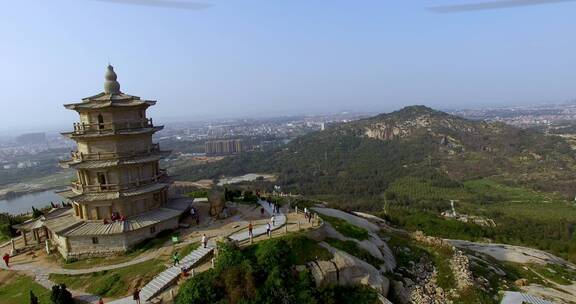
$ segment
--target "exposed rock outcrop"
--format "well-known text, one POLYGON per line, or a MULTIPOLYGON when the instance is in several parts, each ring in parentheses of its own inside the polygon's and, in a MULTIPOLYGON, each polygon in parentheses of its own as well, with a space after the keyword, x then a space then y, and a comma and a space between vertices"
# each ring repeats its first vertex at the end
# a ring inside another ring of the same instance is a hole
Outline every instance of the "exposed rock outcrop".
POLYGON ((450 260, 450 266, 457 284, 458 290, 464 290, 473 286, 474 284, 474 278, 472 273, 470 269, 470 262, 469 258, 465 255, 460 250, 454 249, 454 253, 450 260))
POLYGON ((340 285, 353 285, 360 284, 368 286, 375 290, 385 297, 388 293, 390 283, 388 279, 380 274, 379 270, 366 262, 347 253, 334 248, 324 242, 319 244, 326 248, 333 254, 333 258, 329 261, 316 261, 308 263, 308 267, 318 286, 324 286, 337 284, 340 285))
POLYGON ((397 264, 393 253, 388 244, 381 239, 376 233, 380 230, 380 227, 364 218, 335 209, 327 208, 311 208, 315 211, 321 214, 342 219, 353 225, 367 230, 369 234, 369 239, 360 241, 352 238, 346 237, 333 228, 332 226, 328 224, 324 225, 323 229, 319 229, 312 237, 321 242, 326 236, 344 241, 353 241, 357 243, 359 247, 369 252, 373 256, 381 260, 384 262, 381 269, 384 272, 389 272, 396 268, 397 264))
POLYGON ((452 303, 447 294, 447 292, 437 285, 436 281, 437 277, 437 272, 432 262, 427 257, 423 256, 417 263, 412 263, 408 269, 404 269, 408 274, 409 272, 411 278, 405 277, 402 282, 396 280, 393 284, 394 294, 397 300, 402 304, 416 303, 421 304, 448 304, 452 303))

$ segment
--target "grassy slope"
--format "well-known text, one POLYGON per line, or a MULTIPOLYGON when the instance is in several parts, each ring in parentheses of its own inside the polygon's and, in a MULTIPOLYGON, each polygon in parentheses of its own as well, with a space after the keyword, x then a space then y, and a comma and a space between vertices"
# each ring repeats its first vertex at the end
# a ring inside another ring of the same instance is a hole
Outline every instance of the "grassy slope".
POLYGON ((89 293, 105 297, 116 298, 129 295, 135 285, 142 286, 153 278, 157 274, 164 270, 165 266, 164 262, 156 259, 153 259, 148 261, 130 266, 113 270, 105 271, 82 275, 71 275, 51 274, 50 279, 58 283, 64 283, 72 289, 83 290, 89 293))
POLYGON ((40 304, 50 304, 50 291, 38 284, 31 278, 27 276, 17 274, 13 272, 9 273, 4 270, 0 270, 0 302, 4 304, 16 304, 29 303, 30 296, 29 293, 31 289, 38 298, 40 304))
POLYGON ((576 204, 564 200, 560 195, 545 193, 516 186, 507 186, 489 179, 467 181, 460 187, 449 189, 436 187, 427 182, 416 182, 412 180, 400 179, 391 188, 395 197, 390 203, 387 217, 396 224, 411 230, 422 230, 428 234, 442 237, 472 240, 482 240, 487 238, 500 242, 530 246, 546 250, 571 260, 576 260, 576 241, 573 230, 576 220, 576 204), (497 227, 483 227, 440 217, 441 212, 450 208, 449 199, 457 199, 456 207, 458 213, 484 216, 496 221, 497 227))

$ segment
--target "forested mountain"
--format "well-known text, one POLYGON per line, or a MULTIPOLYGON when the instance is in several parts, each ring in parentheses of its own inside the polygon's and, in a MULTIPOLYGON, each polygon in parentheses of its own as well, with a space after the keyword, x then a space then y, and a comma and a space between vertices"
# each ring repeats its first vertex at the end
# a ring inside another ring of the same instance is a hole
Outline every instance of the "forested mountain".
POLYGON ((178 172, 183 178, 216 178, 223 175, 232 175, 251 172, 278 173, 279 181, 285 188, 307 194, 333 194, 361 196, 371 196, 381 194, 397 179, 408 176, 413 176, 431 180, 437 184, 447 186, 467 180, 489 177, 516 184, 527 185, 538 190, 558 191, 570 196, 576 187, 574 172, 576 165, 575 156, 569 145, 559 137, 545 135, 534 130, 525 130, 502 124, 469 120, 421 106, 410 106, 398 111, 340 125, 300 137, 280 149, 266 152, 248 153, 209 165, 183 169, 178 172))

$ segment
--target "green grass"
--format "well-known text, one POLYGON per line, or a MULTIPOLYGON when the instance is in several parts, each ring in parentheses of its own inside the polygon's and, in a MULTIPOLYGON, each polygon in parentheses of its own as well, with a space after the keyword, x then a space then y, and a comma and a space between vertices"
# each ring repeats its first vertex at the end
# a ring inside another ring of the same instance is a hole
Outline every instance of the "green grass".
POLYGON ((333 247, 348 253, 368 263, 375 267, 376 269, 380 269, 380 266, 385 263, 381 260, 373 256, 366 250, 358 246, 357 242, 351 241, 343 241, 336 239, 332 238, 328 238, 324 241, 333 247))
POLYGON ((165 268, 164 262, 157 259, 153 259, 148 261, 122 268, 111 270, 79 275, 50 274, 50 279, 57 283, 63 283, 71 289, 83 290, 89 293, 104 297, 116 298, 128 295, 137 284, 140 287, 144 285, 165 268))
POLYGON ((320 215, 320 217, 331 225, 339 232, 343 235, 347 237, 353 238, 359 240, 366 240, 370 237, 368 231, 360 227, 353 225, 342 219, 334 217, 324 215, 320 215))
POLYGON ((296 233, 276 239, 267 240, 259 242, 245 248, 245 252, 257 251, 259 247, 264 246, 269 242, 274 242, 274 240, 281 240, 286 241, 286 244, 293 254, 292 258, 295 265, 303 265, 310 261, 321 260, 330 260, 333 256, 327 249, 321 246, 315 241, 305 236, 305 233, 296 233))
POLYGON ((4 304, 16 304, 29 303, 30 295, 30 289, 38 298, 40 304, 47 304, 51 303, 50 298, 50 294, 51 292, 35 282, 32 278, 12 272, 8 273, 8 271, 0 270, 0 278, 4 278, 0 282, 0 302, 4 304))
POLYGON ((576 204, 565 200, 561 195, 554 193, 546 193, 516 185, 496 178, 490 179, 486 178, 466 181, 461 187, 446 187, 445 192, 440 191, 433 181, 422 181, 412 178, 403 178, 390 187, 395 191, 387 191, 385 195, 389 203, 387 213, 382 212, 378 215, 385 217, 393 224, 412 231, 420 230, 429 235, 474 241, 491 241, 536 248, 547 251, 571 261, 576 261, 576 243, 573 228, 576 223, 576 204), (460 199, 456 204, 457 213, 474 215, 495 220, 496 227, 486 227, 471 223, 465 223, 452 219, 443 218, 440 213, 449 209, 449 199, 460 199), (434 200, 444 196, 445 200, 434 200))
POLYGON ((295 254, 294 259, 294 263, 297 265, 302 265, 308 262, 316 260, 329 260, 332 258, 332 254, 325 248, 317 244, 317 242, 302 235, 295 235, 286 237, 287 242, 292 249, 295 254))
POLYGON ((454 199, 461 200, 468 199, 472 196, 463 186, 444 187, 435 185, 433 181, 410 176, 408 177, 400 178, 390 185, 386 192, 398 195, 407 195, 411 200, 420 201, 418 200, 435 201, 454 199))
POLYGON ((549 280, 561 285, 569 285, 573 284, 573 281, 576 281, 576 271, 567 268, 559 265, 553 264, 549 264, 545 266, 536 264, 527 265, 528 268, 536 272, 544 277, 549 280))

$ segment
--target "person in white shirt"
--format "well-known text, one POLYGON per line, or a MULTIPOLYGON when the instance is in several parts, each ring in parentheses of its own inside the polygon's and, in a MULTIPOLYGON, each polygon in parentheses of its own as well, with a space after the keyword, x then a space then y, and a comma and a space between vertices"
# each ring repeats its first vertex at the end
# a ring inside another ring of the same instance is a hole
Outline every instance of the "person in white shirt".
POLYGON ((271 222, 272 226, 275 226, 275 218, 274 214, 271 218, 271 222))
POLYGON ((268 237, 271 237, 271 227, 270 223, 267 223, 267 233, 268 237))
POLYGON ((207 246, 207 238, 205 234, 203 234, 202 239, 202 243, 204 248, 208 247, 207 246))

